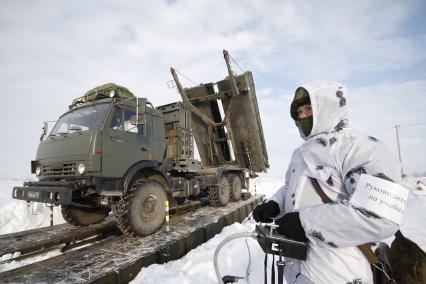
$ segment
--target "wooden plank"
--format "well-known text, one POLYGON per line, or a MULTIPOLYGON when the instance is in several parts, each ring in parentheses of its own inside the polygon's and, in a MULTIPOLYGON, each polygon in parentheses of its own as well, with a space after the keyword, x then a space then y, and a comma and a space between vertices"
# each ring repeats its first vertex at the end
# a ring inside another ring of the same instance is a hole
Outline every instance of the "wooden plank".
MULTIPOLYGON (((21 254, 25 254, 38 251, 62 244, 71 242, 80 241, 96 235, 105 234, 117 231, 115 220, 113 216, 108 216, 103 222, 85 227, 78 227, 67 224, 62 224, 53 226, 13 233, 11 234, 0 235, 0 257, 7 254, 12 254, 15 252, 20 252, 21 254)), ((171 209, 171 214, 179 214, 190 211, 205 205, 198 201, 193 201, 188 204, 181 205, 171 209)))
POLYGON ((257 195, 245 201, 230 204, 226 207, 219 208, 209 207, 204 207, 196 211, 172 217, 170 223, 171 230, 168 234, 163 229, 151 235, 141 238, 130 237, 121 235, 75 251, 71 251, 55 257, 29 265, 1 273, 0 278, 2 282, 35 283, 126 283, 133 279, 142 267, 155 263, 160 263, 179 258, 200 244, 206 241, 220 231, 224 226, 239 221, 232 218, 243 219, 242 213, 248 212, 248 207, 259 203, 263 196, 257 195), (240 210, 243 206, 247 209, 240 210), (234 214, 235 210, 239 214, 234 214))
POLYGON ((112 231, 112 230, 116 230, 114 218, 111 216, 101 223, 85 227, 76 227, 68 224, 64 224, 47 227, 4 235, 0 235, 0 256, 16 252, 20 252, 23 254, 32 252, 64 243, 72 242, 82 240, 95 235, 112 231))

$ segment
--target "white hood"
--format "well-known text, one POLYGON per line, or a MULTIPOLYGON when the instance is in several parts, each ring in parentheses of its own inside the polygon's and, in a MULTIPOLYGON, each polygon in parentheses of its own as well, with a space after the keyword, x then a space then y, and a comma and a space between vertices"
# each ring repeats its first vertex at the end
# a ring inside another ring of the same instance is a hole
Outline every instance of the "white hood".
POLYGON ((309 136, 305 137, 301 131, 300 135, 306 140, 321 133, 334 131, 347 125, 347 90, 344 85, 336 82, 313 82, 299 86, 306 89, 309 94, 313 113, 313 126, 309 136))
MULTIPOLYGON (((310 135, 306 137, 300 134, 306 141, 294 152, 286 174, 285 185, 276 192, 271 199, 278 203, 282 214, 293 212, 299 212, 300 221, 309 241, 310 246, 306 262, 288 262, 286 266, 286 275, 287 283, 373 283, 370 265, 357 246, 390 237, 398 228, 398 224, 385 216, 381 216, 359 203, 350 203, 354 193, 363 194, 363 192, 357 192, 357 184, 362 174, 388 180, 397 183, 401 183, 401 166, 395 155, 378 139, 361 133, 353 128, 346 127, 347 105, 347 90, 342 84, 329 82, 327 83, 311 83, 300 86, 309 93, 313 116, 313 123, 310 135), (310 179, 315 178, 326 195, 335 202, 325 204, 315 190, 310 179)), ((303 92, 296 92, 299 100, 305 99, 303 92)), ((294 109, 290 111, 295 116, 294 109)))

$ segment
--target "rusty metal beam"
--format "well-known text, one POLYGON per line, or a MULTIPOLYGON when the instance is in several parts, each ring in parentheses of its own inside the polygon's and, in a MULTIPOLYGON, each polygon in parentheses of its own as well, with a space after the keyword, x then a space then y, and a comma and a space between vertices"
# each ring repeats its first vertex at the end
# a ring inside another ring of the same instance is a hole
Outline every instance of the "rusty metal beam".
POLYGON ((230 116, 232 113, 232 108, 237 96, 241 95, 240 94, 231 66, 230 61, 230 57, 228 51, 224 50, 223 51, 224 57, 226 64, 228 72, 228 75, 231 82, 231 87, 233 95, 230 99, 229 105, 227 110, 226 111, 224 118, 222 122, 222 125, 226 125, 228 124, 228 120, 230 116))
POLYGON ((196 115, 204 122, 211 127, 221 126, 220 125, 220 123, 216 123, 207 116, 202 113, 199 109, 192 104, 190 100, 180 82, 176 72, 174 68, 171 68, 170 70, 177 87, 180 94, 184 103, 190 108, 192 112, 196 115))
POLYGON ((228 75, 231 81, 232 87, 232 91, 234 96, 238 96, 239 95, 239 91, 233 73, 230 62, 230 58, 229 54, 227 50, 223 50, 224 57, 226 64, 228 72, 228 75))

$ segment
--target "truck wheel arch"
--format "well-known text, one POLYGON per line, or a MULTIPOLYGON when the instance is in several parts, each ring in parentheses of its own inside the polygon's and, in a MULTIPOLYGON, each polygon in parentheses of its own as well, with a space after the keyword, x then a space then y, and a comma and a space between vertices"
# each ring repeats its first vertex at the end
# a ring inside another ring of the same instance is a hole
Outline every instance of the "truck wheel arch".
POLYGON ((134 181, 141 177, 149 178, 157 181, 162 184, 168 195, 171 194, 171 185, 169 180, 164 172, 160 168, 158 163, 154 161, 143 161, 135 164, 128 170, 123 179, 123 193, 125 194, 134 181))

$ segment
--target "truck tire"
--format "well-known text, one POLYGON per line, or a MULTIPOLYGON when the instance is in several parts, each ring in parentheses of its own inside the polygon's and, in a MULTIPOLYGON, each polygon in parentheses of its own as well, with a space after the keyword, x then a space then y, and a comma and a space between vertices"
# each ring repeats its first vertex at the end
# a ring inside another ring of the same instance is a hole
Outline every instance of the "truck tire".
POLYGON ((86 226, 99 223, 105 219, 108 215, 111 209, 107 208, 90 208, 80 207, 69 205, 62 205, 61 212, 66 222, 72 225, 77 226, 86 226))
POLYGON ((230 194, 231 200, 235 201, 236 202, 240 200, 241 198, 241 196, 242 184, 240 176, 237 174, 231 174, 229 175, 230 185, 230 189, 231 187, 230 194))
POLYGON ((208 197, 211 205, 215 207, 219 207, 227 205, 230 199, 230 185, 228 180, 226 176, 222 176, 219 182, 219 186, 209 187, 208 192, 208 197))
POLYGON ((157 231, 162 225, 165 220, 165 202, 167 198, 166 192, 162 184, 153 180, 140 179, 136 181, 128 191, 126 195, 122 201, 120 201, 119 207, 116 213, 117 226, 125 235, 134 235, 143 236, 151 234, 157 231))

